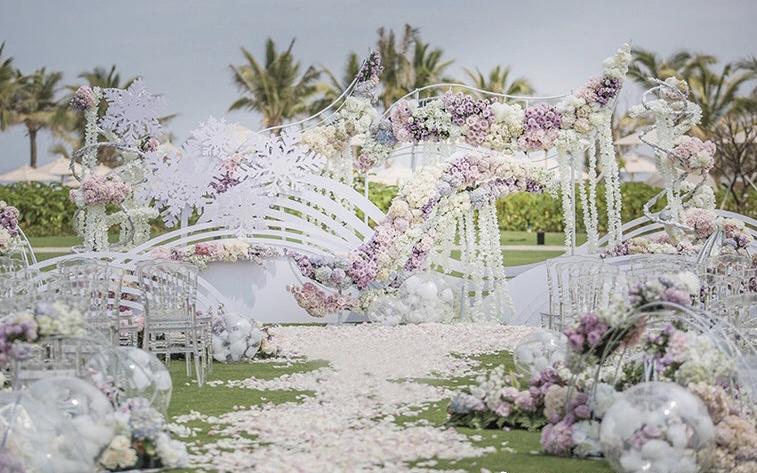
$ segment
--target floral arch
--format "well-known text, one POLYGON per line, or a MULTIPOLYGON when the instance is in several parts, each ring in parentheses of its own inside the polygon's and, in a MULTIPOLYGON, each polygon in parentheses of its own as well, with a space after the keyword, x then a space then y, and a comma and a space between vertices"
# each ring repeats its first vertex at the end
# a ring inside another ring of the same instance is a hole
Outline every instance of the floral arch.
MULTIPOLYGON (((461 278, 463 294, 475 293, 473 307, 481 306, 484 296, 494 295, 497 302, 486 318, 503 318, 512 308, 501 257, 494 199, 512 192, 554 192, 558 181, 562 192, 567 247, 574 248, 575 208, 579 197, 590 211, 583 213, 592 250, 597 244, 596 188, 602 174, 606 184, 610 244, 620 242, 620 196, 610 128, 612 111, 630 59, 627 44, 605 62, 603 72, 570 95, 538 98, 505 96, 474 90, 479 96, 462 93, 467 87, 448 83, 429 87, 450 89, 444 95, 419 99, 417 90, 392 105, 382 116, 373 106, 382 67, 379 55, 372 51, 354 81, 333 104, 307 120, 256 133, 222 119, 211 118, 194 131, 180 148, 159 146, 153 135, 157 121, 156 99, 145 91, 141 81, 125 91, 110 91, 114 113, 100 122, 87 149, 77 155, 87 157, 87 168, 94 167, 95 133, 104 130, 108 141, 125 149, 137 176, 125 202, 153 202, 169 226, 180 224, 184 232, 196 240, 233 235, 306 254, 296 257, 304 275, 314 281, 292 290, 300 303, 314 313, 328 309, 365 308, 374 295, 397 288, 406 274, 429 266, 461 278), (353 176, 367 171, 403 154, 435 155, 393 202, 386 217, 351 187, 353 176), (588 164, 588 186, 575 176, 583 171, 584 153, 588 164), (138 106, 143 110, 132 127, 130 110, 138 106), (198 225, 188 226, 191 213, 200 214, 198 225), (338 292, 329 295, 316 283, 338 292), (363 213, 362 223, 356 216, 357 210, 363 213), (358 292, 345 293, 350 286, 358 292)), ((82 110, 92 115, 100 91, 77 91, 82 110)), ((191 241, 184 238, 164 239, 158 237, 131 250, 138 253, 160 241, 175 246, 191 241)), ((122 223, 135 232, 136 214, 133 210, 122 223)), ((82 211, 96 216, 84 201, 82 211)))

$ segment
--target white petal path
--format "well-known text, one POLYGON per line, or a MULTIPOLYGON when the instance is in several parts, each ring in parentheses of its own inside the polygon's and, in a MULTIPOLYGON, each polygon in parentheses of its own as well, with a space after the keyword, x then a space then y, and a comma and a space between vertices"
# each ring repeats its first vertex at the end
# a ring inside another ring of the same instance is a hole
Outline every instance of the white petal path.
MULTIPOLYGON (((282 327, 273 329, 274 336, 285 352, 300 355, 312 360, 328 360, 329 367, 305 373, 297 373, 270 380, 252 378, 226 382, 227 386, 263 390, 308 390, 316 394, 297 403, 269 404, 231 412, 205 421, 217 424, 214 431, 222 440, 204 446, 194 457, 195 466, 220 471, 295 472, 430 472, 435 461, 421 462, 429 458, 450 459, 481 456, 492 449, 477 447, 465 436, 452 429, 436 427, 422 420, 398 425, 394 418, 423 410, 424 404, 448 398, 451 394, 447 389, 413 381, 414 378, 447 378, 467 375, 473 363, 467 356, 511 349, 534 328, 484 324, 426 325, 388 327, 373 325, 310 327, 282 327), (420 462, 424 466, 409 467, 406 462, 420 462)), ((195 416, 188 416, 178 421, 187 421, 195 416)))

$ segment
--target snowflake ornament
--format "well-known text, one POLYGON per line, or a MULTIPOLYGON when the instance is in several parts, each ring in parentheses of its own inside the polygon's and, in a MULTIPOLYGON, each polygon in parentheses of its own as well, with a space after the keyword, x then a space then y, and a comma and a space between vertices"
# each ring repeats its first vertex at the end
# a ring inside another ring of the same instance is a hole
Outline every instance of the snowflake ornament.
POLYGON ((295 194, 301 190, 301 182, 303 177, 312 174, 320 174, 326 162, 324 157, 310 150, 301 144, 301 132, 285 131, 279 136, 271 136, 258 146, 254 158, 247 163, 247 172, 250 179, 263 189, 264 193, 271 196, 282 194, 295 194))
POLYGON ((271 197, 245 185, 239 185, 213 197, 207 201, 202 215, 198 221, 203 222, 211 222, 220 227, 224 227, 236 232, 238 236, 252 235, 255 231, 267 228, 265 219, 272 203, 271 197))
POLYGON ((102 93, 108 104, 107 110, 100 122, 100 127, 117 135, 125 145, 136 146, 143 138, 155 136, 161 131, 161 126, 158 120, 159 115, 164 106, 163 98, 149 93, 146 89, 142 79, 138 78, 126 89, 103 89, 102 93))

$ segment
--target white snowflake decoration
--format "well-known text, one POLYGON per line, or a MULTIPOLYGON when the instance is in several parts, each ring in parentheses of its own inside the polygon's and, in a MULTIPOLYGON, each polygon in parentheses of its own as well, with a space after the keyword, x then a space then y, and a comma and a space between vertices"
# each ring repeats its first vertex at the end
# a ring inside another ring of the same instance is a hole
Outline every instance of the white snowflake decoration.
POLYGON ((301 132, 285 131, 278 137, 272 136, 263 142, 258 148, 253 159, 247 163, 249 178, 263 188, 265 193, 272 196, 280 194, 296 194, 301 188, 301 181, 304 176, 312 174, 320 174, 326 161, 324 157, 310 150, 301 144, 301 132))
POLYGON ((215 193, 211 184, 229 170, 237 169, 239 180, 244 180, 244 171, 236 165, 247 158, 255 151, 255 143, 259 140, 256 136, 238 125, 211 117, 192 132, 179 153, 175 153, 164 159, 162 154, 149 160, 152 172, 150 192, 163 209, 163 217, 166 224, 172 226, 177 223, 184 209, 188 207, 202 213, 213 202, 215 193))
POLYGON ((156 136, 161 130, 161 126, 158 120, 159 115, 164 105, 163 98, 151 94, 147 91, 141 78, 134 81, 128 89, 103 89, 103 95, 108 104, 106 114, 100 121, 100 127, 104 130, 111 131, 121 139, 124 144, 135 145, 143 138, 147 136, 156 136))
POLYGON ((256 231, 267 227, 264 219, 270 209, 272 198, 246 185, 241 184, 215 196, 206 203, 200 222, 211 222, 220 227, 224 227, 236 232, 240 236, 250 235, 256 231))

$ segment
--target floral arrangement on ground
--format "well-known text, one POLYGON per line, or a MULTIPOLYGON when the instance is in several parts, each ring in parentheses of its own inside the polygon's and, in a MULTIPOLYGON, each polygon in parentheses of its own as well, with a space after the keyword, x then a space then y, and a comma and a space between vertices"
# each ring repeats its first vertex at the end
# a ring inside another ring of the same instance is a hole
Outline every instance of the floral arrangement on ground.
POLYGON ((522 372, 507 373, 500 367, 478 377, 473 385, 459 392, 449 404, 449 424, 478 428, 514 428, 541 431, 542 448, 546 453, 565 456, 606 456, 619 472, 659 471, 695 473, 711 466, 715 472, 737 471, 746 473, 757 468, 757 420, 745 391, 739 388, 736 361, 720 349, 710 333, 700 333, 681 316, 663 324, 653 324, 654 312, 670 306, 690 307, 698 303, 700 290, 698 278, 692 273, 683 272, 651 278, 631 288, 627 302, 596 313, 587 313, 564 331, 568 348, 564 362, 557 362, 532 375, 522 372), (668 397, 689 408, 671 415, 647 414, 649 406, 634 398, 634 390, 649 390, 643 398, 668 397))

